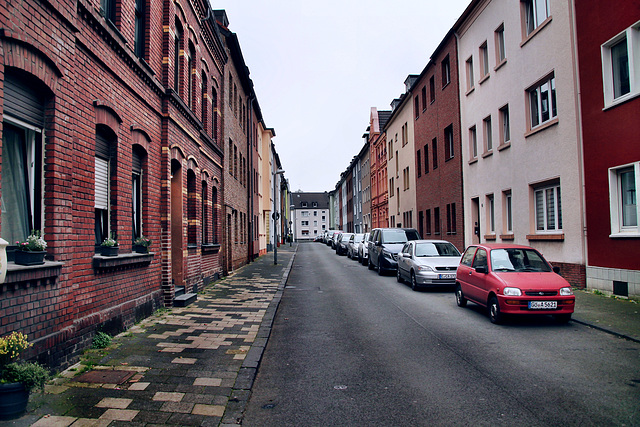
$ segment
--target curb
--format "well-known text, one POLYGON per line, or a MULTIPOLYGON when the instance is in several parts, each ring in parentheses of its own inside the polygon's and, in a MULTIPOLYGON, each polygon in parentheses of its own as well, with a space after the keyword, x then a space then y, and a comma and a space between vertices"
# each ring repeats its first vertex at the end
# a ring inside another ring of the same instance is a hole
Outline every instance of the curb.
POLYGON ((294 261, 297 253, 297 245, 293 255, 286 268, 277 290, 265 313, 258 331, 256 339, 249 350, 241 367, 231 392, 231 396, 226 407, 220 426, 238 425, 242 423, 243 416, 247 406, 253 384, 271 332, 276 313, 280 303, 294 261))
POLYGON ((613 330, 601 327, 588 322, 579 320, 572 318, 571 321, 591 328, 613 335, 617 337, 629 340, 640 344, 640 340, 632 337, 628 335, 614 331, 613 330))

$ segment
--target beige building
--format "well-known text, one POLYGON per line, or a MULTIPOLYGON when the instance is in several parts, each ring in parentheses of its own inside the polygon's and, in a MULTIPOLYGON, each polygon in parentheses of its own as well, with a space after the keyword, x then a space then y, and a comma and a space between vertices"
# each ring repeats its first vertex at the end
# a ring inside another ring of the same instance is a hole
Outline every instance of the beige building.
POLYGON ((417 227, 416 202, 415 152, 414 141, 414 115, 410 92, 411 86, 418 76, 409 75, 405 81, 406 91, 401 97, 392 102, 392 114, 384 129, 387 136, 387 161, 389 205, 388 212, 389 227, 417 227))
POLYGON ((257 144, 258 152, 258 163, 257 176, 259 192, 258 201, 258 223, 259 245, 259 252, 261 256, 267 252, 267 244, 268 240, 270 211, 272 205, 271 178, 271 140, 275 135, 275 131, 271 128, 265 128, 263 123, 260 123, 257 134, 258 140, 257 144))
POLYGON ((585 252, 581 170, 581 144, 577 114, 578 106, 575 55, 572 34, 572 8, 567 0, 473 0, 454 27, 458 41, 464 188, 464 210, 466 214, 465 242, 508 242, 533 246, 542 252, 549 261, 561 267, 563 275, 573 284, 584 283, 585 252))

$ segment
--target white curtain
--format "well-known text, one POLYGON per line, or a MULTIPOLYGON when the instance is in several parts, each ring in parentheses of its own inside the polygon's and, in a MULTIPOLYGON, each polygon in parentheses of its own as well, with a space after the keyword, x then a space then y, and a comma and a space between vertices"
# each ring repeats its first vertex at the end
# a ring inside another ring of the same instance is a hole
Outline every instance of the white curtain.
POLYGON ((28 151, 33 155, 33 147, 27 148, 27 142, 25 138, 25 132, 4 122, 2 157, 2 170, 1 174, 2 184, 2 214, 1 218, 2 224, 2 237, 12 245, 18 240, 24 240, 29 234, 30 203, 28 179, 33 173, 27 166, 28 151))

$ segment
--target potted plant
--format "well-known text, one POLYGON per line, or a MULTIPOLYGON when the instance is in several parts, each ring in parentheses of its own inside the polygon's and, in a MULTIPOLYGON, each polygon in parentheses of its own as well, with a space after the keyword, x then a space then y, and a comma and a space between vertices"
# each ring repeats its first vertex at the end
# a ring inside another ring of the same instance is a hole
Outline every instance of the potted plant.
POLYGON ((101 244, 100 248, 100 252, 102 256, 117 256, 119 249, 118 242, 113 235, 105 239, 101 244))
POLYGON ((33 230, 29 236, 23 241, 16 241, 17 249, 14 254, 14 263, 22 265, 39 265, 44 264, 44 257, 46 254, 47 243, 41 235, 40 230, 33 230))
POLYGON ((31 362, 15 362, 22 352, 31 346, 25 335, 19 332, 14 332, 7 336, 0 338, 0 419, 4 420, 19 417, 26 409, 30 392, 35 389, 43 390, 45 384, 49 377, 48 371, 41 365, 31 362))
POLYGON ((149 249, 150 246, 152 242, 149 238, 142 236, 141 236, 134 240, 133 249, 136 253, 148 253, 149 249))

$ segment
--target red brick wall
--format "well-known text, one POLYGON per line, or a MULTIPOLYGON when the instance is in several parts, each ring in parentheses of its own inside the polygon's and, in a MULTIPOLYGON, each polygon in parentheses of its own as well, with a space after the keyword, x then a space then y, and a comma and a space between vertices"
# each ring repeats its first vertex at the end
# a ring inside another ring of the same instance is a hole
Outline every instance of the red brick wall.
MULTIPOLYGON (((414 133, 416 154, 420 150, 421 165, 415 165, 421 169, 421 176, 418 177, 416 168, 416 197, 417 211, 424 213, 427 209, 431 210, 432 234, 423 233, 422 239, 443 239, 451 242, 461 251, 465 249, 461 144, 457 56, 454 36, 448 37, 413 87, 412 98, 420 96, 420 107, 419 116, 415 122, 414 133), (451 159, 445 159, 445 130, 449 125, 453 125, 454 155, 451 159), (455 202, 456 214, 456 234, 447 234, 447 205, 455 202), (449 55, 451 82, 443 88, 441 62, 449 55), (440 234, 435 234, 433 209, 438 207, 440 211, 440 234), (437 137, 437 169, 433 168, 433 158, 432 141, 437 137), (435 101, 430 103, 430 78, 435 75, 435 101), (422 111, 422 89, 426 85, 427 103, 426 111, 422 111), (424 148, 428 144, 429 172, 425 173, 425 159, 424 148)), ((418 213, 415 228, 419 228, 417 222, 420 218, 418 213)))

